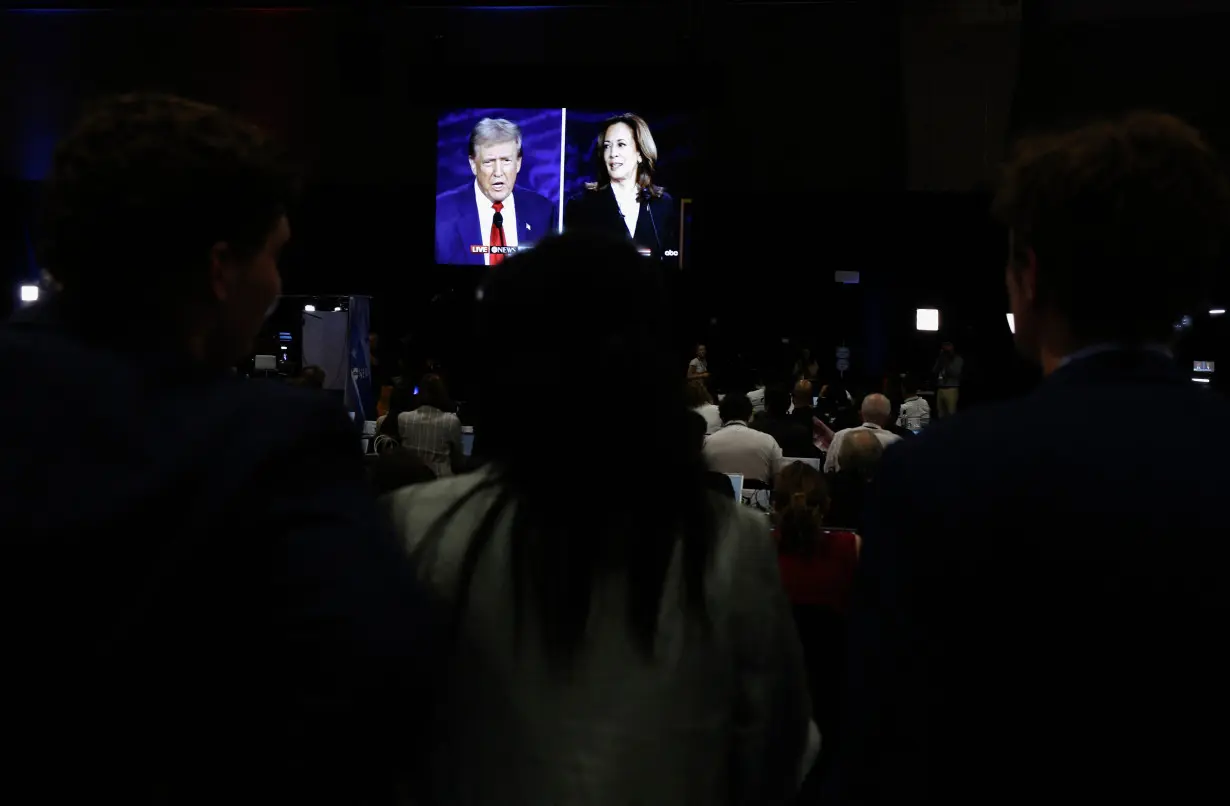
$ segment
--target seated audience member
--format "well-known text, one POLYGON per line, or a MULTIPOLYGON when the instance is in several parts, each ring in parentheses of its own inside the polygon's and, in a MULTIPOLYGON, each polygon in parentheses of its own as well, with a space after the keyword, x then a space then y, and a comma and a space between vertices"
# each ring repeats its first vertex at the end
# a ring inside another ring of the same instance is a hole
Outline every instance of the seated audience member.
POLYGON ((407 486, 435 480, 436 476, 416 454, 398 445, 369 457, 366 468, 368 480, 375 495, 380 496, 390 493, 407 486))
POLYGON ((871 431, 885 448, 902 439, 886 429, 891 420, 891 404, 886 396, 875 392, 865 397, 860 408, 863 421, 862 425, 836 432, 826 456, 824 468, 825 472, 833 472, 841 469, 840 459, 843 440, 852 432, 860 430, 871 431))
POLYGON ((792 408, 789 414, 798 424, 809 430, 812 428, 812 421, 815 414, 813 393, 814 387, 810 380, 800 380, 795 385, 792 392, 792 408))
MULTIPOLYGON (((726 474, 711 470, 706 470, 705 479, 707 486, 714 491, 734 501, 734 486, 732 481, 726 474)), ((707 434, 707 425, 703 416, 695 412, 688 412, 687 425, 691 433, 694 445, 698 454, 703 453, 703 447, 707 434)))
POLYGON ((747 421, 751 414, 751 403, 743 394, 726 395, 720 404, 723 426, 719 431, 706 438, 703 454, 709 469, 723 473, 743 475, 745 480, 752 480, 767 484, 773 479, 780 467, 783 456, 782 449, 771 435, 750 428, 747 421))
POLYGON ((10 429, 0 452, 0 527, 5 549, 1 631, 13 662, 7 665, 4 721, 10 736, 4 787, 22 801, 224 804, 237 798, 264 803, 396 803, 396 775, 408 754, 427 752, 404 741, 422 722, 406 696, 431 685, 434 658, 412 568, 384 524, 367 487, 354 425, 327 397, 280 384, 241 382, 229 371, 251 348, 280 291, 279 253, 290 236, 286 213, 294 185, 263 132, 214 107, 160 94, 133 94, 97 101, 57 149, 45 191, 40 258, 59 286, 0 330, 0 375, 21 381, 6 384, 0 402, 4 423, 70 419, 91 438, 58 442, 51 453, 37 430, 10 429), (82 408, 69 390, 83 386, 107 390, 82 408))
POLYGON ((402 447, 401 441, 402 437, 400 426, 400 419, 403 414, 415 408, 413 389, 409 386, 395 385, 392 389, 389 399, 389 410, 387 414, 377 418, 374 452, 380 454, 402 447))
POLYGON ((480 378, 479 399, 499 399, 482 420, 490 464, 474 473, 404 490, 387 499, 398 529, 426 578, 453 612, 455 643, 444 688, 430 692, 442 734, 433 803, 460 805, 787 803, 796 787, 811 712, 800 648, 763 522, 754 512, 710 494, 675 365, 661 349, 672 327, 659 269, 625 240, 575 232, 549 238, 491 269, 478 304, 479 342, 504 357, 480 378), (560 457, 593 454, 592 411, 564 407, 549 451, 542 448, 542 400, 563 400, 587 383, 596 364, 641 394, 637 417, 612 418, 604 426, 601 455, 579 467, 560 466, 560 457), (641 490, 649 467, 661 482, 653 490, 641 490), (522 369, 530 360, 543 370, 531 376, 522 369), (586 332, 586 340, 560 339, 572 332, 586 332))
POLYGON ((860 541, 853 532, 824 529, 831 502, 825 478, 819 471, 801 462, 795 462, 783 468, 776 481, 772 495, 775 532, 784 587, 791 604, 821 605, 844 614, 849 601, 860 541))
POLYGON ((1211 737, 1230 717, 1230 659, 1219 639, 1230 613, 1230 544, 1226 541, 1230 431, 1209 425, 1230 421, 1230 403, 1205 389, 1169 354, 1180 316, 1208 308, 1208 293, 1224 268, 1230 193, 1219 154, 1196 130, 1168 114, 1137 113, 1023 140, 1007 165, 993 210, 1009 231, 1005 277, 1018 350, 1040 365, 1045 378, 1028 396, 962 412, 887 452, 876 478, 852 620, 849 720, 833 803, 987 804, 993 800, 1042 803, 1059 791, 1104 803, 1193 803, 1225 789, 1221 741, 1211 737), (1140 433, 1142 423, 1165 423, 1164 460, 1124 435, 1140 433), (1095 413, 1096 427, 1084 427, 1081 413, 1095 413))
POLYGON ((820 455, 814 444, 813 428, 801 425, 799 421, 788 414, 791 400, 789 391, 781 387, 769 387, 764 390, 765 412, 754 420, 752 427, 773 437, 780 447, 784 456, 799 458, 816 458, 820 455))
POLYGON ((827 475, 831 499, 831 505, 828 522, 843 527, 858 531, 862 530, 867 497, 885 448, 874 432, 864 429, 856 429, 849 432, 842 442, 839 459, 841 470, 827 475))
POLYGON ((781 470, 772 493, 774 534, 777 543, 779 568, 804 650, 813 705, 813 717, 823 738, 823 751, 799 801, 810 802, 833 757, 833 749, 840 740, 840 718, 846 668, 845 657, 846 613, 851 595, 861 539, 852 532, 825 528, 829 503, 825 480, 819 471, 802 463, 794 463, 781 470))
POLYGON ((765 410, 765 395, 766 385, 761 381, 757 381, 755 387, 746 394, 753 405, 753 421, 761 416, 765 410))
POLYGON ((462 446, 462 427, 458 415, 452 412, 453 407, 441 378, 436 375, 427 375, 419 383, 418 408, 401 414, 397 421, 403 447, 415 453, 439 479, 461 472, 464 467, 464 456, 462 446))
POLYGON ((822 387, 818 397, 817 416, 825 422, 832 430, 838 431, 859 425, 858 411, 854 404, 852 395, 841 382, 835 381, 822 387))
POLYGON ((685 399, 687 408, 701 415, 706 421, 708 434, 714 433, 721 428, 722 422, 718 406, 714 404, 703 380, 694 379, 687 382, 685 399))
POLYGON ((903 382, 903 391, 908 394, 900 408, 900 413, 897 421, 898 425, 914 432, 920 431, 928 425, 930 420, 930 404, 921 394, 917 382, 908 377, 903 382))

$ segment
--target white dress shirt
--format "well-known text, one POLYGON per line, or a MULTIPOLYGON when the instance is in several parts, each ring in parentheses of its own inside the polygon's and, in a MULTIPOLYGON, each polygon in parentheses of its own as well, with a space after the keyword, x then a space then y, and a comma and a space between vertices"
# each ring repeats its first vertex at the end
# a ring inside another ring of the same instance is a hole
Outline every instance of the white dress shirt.
POLYGON ((925 427, 929 424, 930 414, 930 407, 928 401, 918 396, 913 396, 904 401, 901 406, 897 425, 916 431, 925 427))
MULTIPOLYGON (((493 202, 484 195, 480 189, 476 180, 474 186, 477 206, 480 219, 480 227, 483 245, 490 247, 491 230, 494 218, 493 202)), ((518 234, 515 201, 515 191, 504 199, 501 212, 503 220, 503 229, 507 246, 518 246, 518 234)), ((490 255, 484 255, 484 265, 490 265, 490 255)))
POLYGON ((824 473, 840 471, 839 458, 845 435, 856 430, 871 430, 880 442, 882 446, 886 448, 896 442, 901 441, 900 437, 872 423, 865 423, 855 428, 843 429, 835 434, 827 452, 824 468, 824 473))
POLYGON ((741 474, 747 479, 756 479, 769 483, 773 481, 782 464, 783 452, 776 440, 768 434, 749 428, 745 422, 736 420, 724 425, 720 430, 706 438, 703 449, 703 453, 710 470, 728 474, 741 474))
POLYGON ((457 414, 444 412, 432 406, 423 405, 413 411, 402 413, 398 420, 398 428, 402 438, 403 447, 415 453, 440 478, 453 475, 453 462, 460 463, 462 454, 461 424, 457 414))
POLYGON ((634 237, 641 207, 639 199, 640 193, 640 188, 636 187, 636 192, 629 196, 616 191, 613 185, 611 189, 614 195, 630 237, 634 237))

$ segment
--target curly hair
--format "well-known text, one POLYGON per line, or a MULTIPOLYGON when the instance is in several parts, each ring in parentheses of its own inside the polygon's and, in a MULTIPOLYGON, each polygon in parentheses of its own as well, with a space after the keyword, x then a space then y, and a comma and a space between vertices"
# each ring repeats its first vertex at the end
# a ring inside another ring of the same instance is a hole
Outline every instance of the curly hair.
POLYGON ((1021 266, 1031 249, 1036 257, 1038 302, 1062 316, 1074 340, 1086 343, 1103 340, 1137 342, 1168 341, 1175 321, 1204 301, 1230 217, 1230 190, 1217 156, 1197 130, 1171 115, 1139 111, 1117 121, 1098 122, 1068 132, 1027 138, 1018 143, 992 207, 994 215, 1010 228, 1013 238, 1012 265, 1021 266))
POLYGON ((182 294, 203 281, 203 270, 212 245, 224 241, 240 259, 260 250, 297 190, 294 176, 273 143, 261 130, 213 106, 163 94, 140 93, 110 97, 92 104, 55 153, 45 198, 39 246, 41 265, 68 291, 113 297, 152 287, 156 292, 182 294))

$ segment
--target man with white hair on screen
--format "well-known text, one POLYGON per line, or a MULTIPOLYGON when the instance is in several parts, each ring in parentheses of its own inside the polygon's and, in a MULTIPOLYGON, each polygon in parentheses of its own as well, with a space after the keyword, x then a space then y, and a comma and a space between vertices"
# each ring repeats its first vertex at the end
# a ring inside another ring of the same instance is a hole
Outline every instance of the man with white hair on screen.
POLYGON ((468 162, 475 181, 437 195, 436 204, 435 259, 438 264, 498 265, 510 250, 524 247, 552 232, 556 214, 554 205, 545 197, 525 187, 515 188, 522 166, 523 154, 521 129, 515 122, 500 118, 483 118, 473 128, 468 140, 468 162))
POLYGON ((859 426, 838 431, 834 436, 828 450, 824 467, 826 473, 839 471, 841 450, 844 439, 852 432, 859 430, 871 431, 885 448, 902 439, 886 429, 891 419, 892 407, 890 401, 883 394, 873 393, 864 398, 860 410, 863 423, 859 426))

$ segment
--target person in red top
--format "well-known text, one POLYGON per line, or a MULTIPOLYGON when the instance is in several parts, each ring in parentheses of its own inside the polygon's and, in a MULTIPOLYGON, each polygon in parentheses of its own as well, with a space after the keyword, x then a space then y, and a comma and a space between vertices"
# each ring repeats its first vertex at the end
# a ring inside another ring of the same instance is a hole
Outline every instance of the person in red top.
POLYGON ((773 493, 774 535, 777 543, 779 568, 803 649, 813 707, 813 717, 823 740, 820 754, 805 781, 798 802, 812 802, 833 764, 834 752, 841 741, 842 701, 846 663, 846 620, 861 543, 860 537, 852 531, 825 529, 823 523, 831 503, 825 478, 817 469, 797 461, 779 471, 773 493))
POLYGON ((824 476, 808 464, 796 461, 779 472, 772 497, 774 525, 782 581, 792 605, 822 606, 844 615, 848 604, 860 547, 860 537, 854 532, 825 529, 822 525, 831 503, 824 476))

